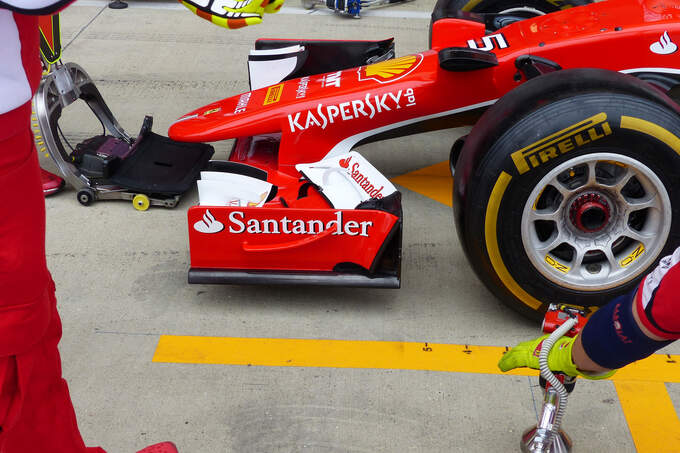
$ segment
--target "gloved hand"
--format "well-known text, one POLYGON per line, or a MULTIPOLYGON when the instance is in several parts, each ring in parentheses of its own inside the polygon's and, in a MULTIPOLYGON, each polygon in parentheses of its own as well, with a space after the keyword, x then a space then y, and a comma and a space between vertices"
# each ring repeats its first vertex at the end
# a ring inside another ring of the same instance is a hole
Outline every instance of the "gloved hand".
MULTIPOLYGON (((548 357, 548 367, 554 372, 561 372, 570 376, 581 376, 588 379, 603 379, 612 376, 615 372, 615 370, 606 373, 596 374, 591 374, 578 370, 572 359, 572 348, 576 337, 561 337, 555 343, 552 348, 548 357)), ((549 336, 545 335, 536 339, 529 341, 520 343, 509 351, 504 354, 498 364, 499 368, 504 372, 521 367, 527 367, 535 369, 539 369, 539 357, 544 340, 549 336)))
POLYGON ((264 13, 275 13, 279 11, 285 0, 179 0, 182 4, 199 17, 208 20, 217 25, 230 29, 234 29, 261 23, 264 13))

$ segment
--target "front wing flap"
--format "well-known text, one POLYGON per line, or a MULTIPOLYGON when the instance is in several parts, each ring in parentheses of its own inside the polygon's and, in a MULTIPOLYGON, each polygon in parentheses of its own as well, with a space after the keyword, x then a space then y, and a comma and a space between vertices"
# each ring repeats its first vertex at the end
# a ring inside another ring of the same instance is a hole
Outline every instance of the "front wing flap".
POLYGON ((317 209, 295 208, 194 206, 188 210, 189 237, 191 258, 190 283, 255 283, 310 284, 356 286, 399 287, 400 281, 402 215, 374 209, 317 209))

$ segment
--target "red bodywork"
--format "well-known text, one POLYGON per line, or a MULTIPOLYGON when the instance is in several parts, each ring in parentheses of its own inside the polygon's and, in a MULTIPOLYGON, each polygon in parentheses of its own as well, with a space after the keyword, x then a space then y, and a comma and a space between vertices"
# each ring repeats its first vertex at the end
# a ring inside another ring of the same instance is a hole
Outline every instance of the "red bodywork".
MULTIPOLYGON (((484 109, 526 80, 515 64, 518 57, 529 55, 556 62, 562 69, 592 67, 630 73, 680 74, 680 52, 654 53, 649 47, 668 36, 680 44, 680 4, 663 0, 610 0, 513 23, 488 35, 482 22, 445 18, 433 22, 431 31, 432 49, 420 53, 363 67, 291 80, 215 102, 185 115, 170 127, 169 136, 174 140, 195 142, 239 139, 229 159, 266 170, 271 178, 292 176, 288 190, 297 190, 299 183, 294 164, 314 162, 349 151, 359 143, 435 129, 473 124, 484 109), (470 71, 450 71, 440 67, 439 52, 448 47, 476 48, 493 52, 499 61, 496 66, 470 71), (263 148, 258 137, 270 133, 263 148)), ((192 266, 235 268, 304 269, 327 270, 327 263, 308 256, 327 253, 327 240, 321 239, 306 246, 305 257, 296 256, 296 252, 273 255, 259 262, 254 252, 246 252, 237 235, 219 242, 219 246, 243 250, 220 261, 211 258, 213 245, 198 239, 199 234, 190 227, 192 266)), ((281 206, 277 198, 262 208, 271 219, 289 212, 272 208, 281 206)), ((190 224, 205 213, 204 207, 193 207, 189 214, 190 224)), ((338 250, 366 246, 355 241, 333 244, 338 250)), ((352 261, 365 267, 370 260, 358 249, 352 261)), ((283 242, 259 234, 262 244, 283 242)), ((328 208, 321 199, 313 208, 328 208)), ((222 222, 231 208, 223 208, 222 222)))
POLYGON ((354 263, 369 271, 374 268, 374 259, 398 220, 397 216, 382 211, 364 210, 269 208, 247 207, 243 208, 221 207, 211 207, 207 208, 195 206, 190 209, 188 216, 190 226, 202 220, 205 210, 209 209, 212 215, 224 222, 224 229, 231 234, 210 235, 191 232, 192 267, 267 270, 333 271, 337 263, 354 263))

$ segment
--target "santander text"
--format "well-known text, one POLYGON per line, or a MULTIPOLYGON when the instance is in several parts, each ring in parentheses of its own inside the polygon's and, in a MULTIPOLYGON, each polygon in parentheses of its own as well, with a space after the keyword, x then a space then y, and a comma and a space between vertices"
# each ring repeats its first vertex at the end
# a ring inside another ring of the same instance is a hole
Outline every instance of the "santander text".
POLYGON ((228 232, 236 234, 244 233, 257 234, 275 234, 314 235, 333 229, 333 235, 363 236, 368 237, 368 229, 373 226, 373 221, 343 221, 343 211, 335 211, 336 218, 327 222, 325 226, 323 221, 316 219, 309 220, 295 219, 290 219, 285 216, 279 219, 257 219, 253 218, 247 219, 244 212, 240 211, 232 211, 228 217, 229 222, 228 227, 228 232))

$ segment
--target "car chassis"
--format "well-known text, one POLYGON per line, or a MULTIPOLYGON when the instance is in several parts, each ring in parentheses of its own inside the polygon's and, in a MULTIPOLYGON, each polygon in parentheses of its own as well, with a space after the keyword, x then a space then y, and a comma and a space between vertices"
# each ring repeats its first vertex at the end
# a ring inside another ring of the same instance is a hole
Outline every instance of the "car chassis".
POLYGON ((680 113, 676 95, 680 80, 680 53, 672 39, 680 39, 680 9, 661 0, 611 0, 530 18, 463 12, 440 0, 432 15, 429 50, 394 59, 392 41, 257 40, 256 49, 280 49, 298 45, 303 54, 293 70, 276 83, 209 104, 181 117, 169 128, 169 138, 179 142, 208 142, 237 139, 227 162, 212 161, 209 169, 264 181, 275 187, 262 203, 238 202, 220 206, 201 203, 187 211, 191 260, 190 283, 315 284, 398 288, 400 284, 402 217, 400 193, 394 192, 380 197, 351 150, 360 144, 438 129, 475 125, 470 134, 452 145, 450 160, 455 176, 453 203, 457 230, 471 264, 483 281, 501 300, 530 316, 540 317, 550 302, 565 302, 590 308, 629 288, 671 247, 676 227, 675 191, 663 169, 641 163, 648 157, 627 149, 626 141, 636 140, 663 155, 670 168, 677 168, 680 151, 680 113), (329 187, 303 170, 320 162, 369 195, 356 205, 340 205, 328 196, 329 187), (606 96, 636 99, 653 110, 618 114, 606 96), (534 121, 530 130, 521 122, 534 121))

